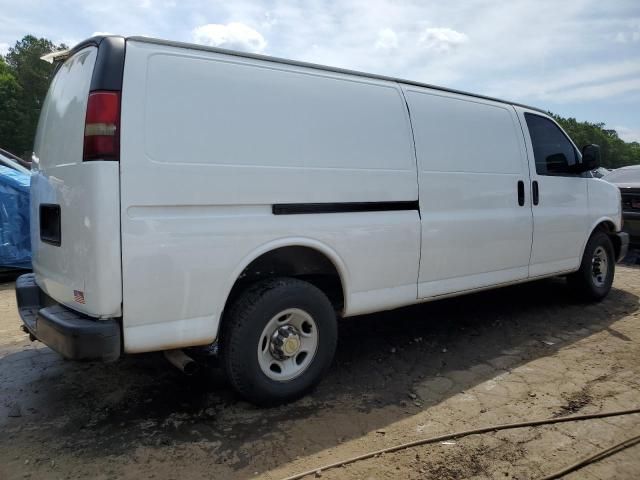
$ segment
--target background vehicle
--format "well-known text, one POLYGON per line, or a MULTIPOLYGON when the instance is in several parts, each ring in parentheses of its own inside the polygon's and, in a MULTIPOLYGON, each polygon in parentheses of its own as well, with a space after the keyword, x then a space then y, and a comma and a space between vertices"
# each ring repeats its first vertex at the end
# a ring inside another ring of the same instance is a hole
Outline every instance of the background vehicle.
POLYGON ((621 192, 622 204, 622 210, 624 225, 623 230, 629 234, 630 238, 630 243, 634 246, 640 246, 640 165, 634 165, 620 168, 613 171, 606 175, 603 179, 619 187, 621 192))
POLYGON ((609 172, 610 174, 610 170, 603 167, 599 167, 599 168, 593 170, 592 173, 595 178, 602 178, 608 174, 609 172))
POLYGON ((31 163, 24 160, 16 155, 15 155, 7 150, 0 148, 0 163, 5 164, 6 166, 6 162, 10 162, 13 165, 18 164, 27 171, 31 170, 31 163))
POLYGON ((0 150, 0 273, 21 269, 30 269, 31 265, 29 200, 30 171, 21 164, 16 157, 1 149, 0 150))
POLYGON ((26 175, 30 175, 30 166, 28 163, 16 156, 11 154, 5 150, 0 149, 0 165, 7 167, 22 173, 26 175))
POLYGON ((43 106, 35 143, 32 195, 34 274, 18 279, 18 305, 27 330, 69 358, 114 360, 121 354, 163 350, 180 365, 175 349, 217 343, 227 375, 236 391, 257 404, 293 400, 315 386, 332 361, 337 339, 337 319, 555 275, 570 275, 570 281, 587 299, 602 300, 612 285, 615 261, 626 251, 627 237, 620 233, 620 191, 588 173, 599 166, 599 147, 590 144, 580 152, 552 118, 534 108, 419 83, 279 59, 146 38, 109 36, 90 39, 75 47, 58 70, 43 106))

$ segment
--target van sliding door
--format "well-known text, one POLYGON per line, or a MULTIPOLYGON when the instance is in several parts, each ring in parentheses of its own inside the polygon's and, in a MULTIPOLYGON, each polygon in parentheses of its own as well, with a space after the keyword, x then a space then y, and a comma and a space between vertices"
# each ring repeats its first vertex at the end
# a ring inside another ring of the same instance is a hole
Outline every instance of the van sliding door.
POLYGON ((515 111, 510 105, 418 87, 406 86, 405 92, 412 119, 418 165, 420 208, 422 223, 422 244, 417 296, 424 298, 511 282, 527 278, 532 238, 532 223, 531 200, 525 187, 529 184, 529 174, 522 135, 515 111))

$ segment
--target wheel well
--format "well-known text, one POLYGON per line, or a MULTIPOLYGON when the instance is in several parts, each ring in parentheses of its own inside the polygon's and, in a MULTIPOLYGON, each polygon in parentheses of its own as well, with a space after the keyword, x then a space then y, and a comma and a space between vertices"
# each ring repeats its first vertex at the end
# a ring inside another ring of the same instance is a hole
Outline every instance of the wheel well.
POLYGON ((299 246, 289 246, 278 248, 263 254, 254 260, 242 271, 232 288, 225 306, 225 311, 247 287, 255 282, 274 277, 292 277, 307 281, 315 286, 325 293, 337 311, 341 311, 344 306, 344 295, 342 282, 338 270, 330 259, 318 250, 309 247, 299 246))
POLYGON ((605 220, 598 224, 594 230, 594 231, 599 229, 600 230, 604 231, 606 233, 615 233, 615 226, 612 221, 607 221, 605 220))
POLYGON ((620 253, 621 249, 621 242, 619 236, 615 235, 616 231, 615 225, 610 221, 603 221, 597 225, 594 229, 592 233, 597 231, 601 231, 608 234, 613 246, 615 254, 615 258, 617 259, 620 253))

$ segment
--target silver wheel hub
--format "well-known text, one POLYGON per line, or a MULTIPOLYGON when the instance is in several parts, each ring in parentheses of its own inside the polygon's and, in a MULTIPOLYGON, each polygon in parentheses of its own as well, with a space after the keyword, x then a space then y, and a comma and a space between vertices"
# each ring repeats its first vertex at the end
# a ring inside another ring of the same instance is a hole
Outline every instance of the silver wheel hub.
POLYGON ((319 341, 319 333, 314 318, 303 309, 291 308, 283 311, 274 316, 267 322, 259 339, 257 351, 258 362, 262 371, 268 378, 278 381, 288 381, 302 374, 311 364, 315 356, 319 341))
POLYGON ((602 287, 606 283, 608 271, 608 258, 607 254, 605 250, 602 246, 598 246, 595 250, 592 259, 592 267, 591 271, 593 283, 598 287, 602 287))
POLYGON ((291 357, 300 351, 301 343, 300 337, 296 329, 291 325, 285 325, 278 328, 272 335, 269 347, 272 355, 279 360, 284 360, 291 357))

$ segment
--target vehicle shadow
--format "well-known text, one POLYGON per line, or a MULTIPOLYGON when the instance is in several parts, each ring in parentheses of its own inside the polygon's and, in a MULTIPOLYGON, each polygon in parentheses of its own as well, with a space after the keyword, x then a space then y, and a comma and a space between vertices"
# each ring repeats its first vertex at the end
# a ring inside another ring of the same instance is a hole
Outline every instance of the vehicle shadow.
POLYGON ((0 284, 4 284, 15 281, 19 276, 28 273, 32 270, 17 269, 9 268, 0 268, 0 284))
POLYGON ((640 248, 630 248, 628 253, 622 261, 625 266, 631 267, 640 268, 640 248))
MULTIPOLYGON (((23 416, 6 420, 0 404, 0 427, 25 429, 35 432, 43 449, 93 458, 111 455, 127 455, 138 446, 156 450, 168 445, 207 444, 211 464, 223 464, 242 478, 248 466, 264 471, 393 424, 537 358, 554 355, 555 351, 602 330, 626 339, 612 327, 617 320, 639 309, 637 296, 615 287, 602 303, 586 305, 573 297, 562 279, 551 279, 375 314, 342 320, 336 359, 327 377, 311 395, 289 405, 263 410, 237 399, 216 368, 201 377, 185 377, 158 354, 132 356, 112 364, 64 362, 44 347, 28 358, 20 358, 22 352, 7 355, 0 363, 0 394, 20 404, 23 416), (433 379, 449 378, 444 388, 433 379)), ((12 441, 23 441, 18 433, 12 441)))

